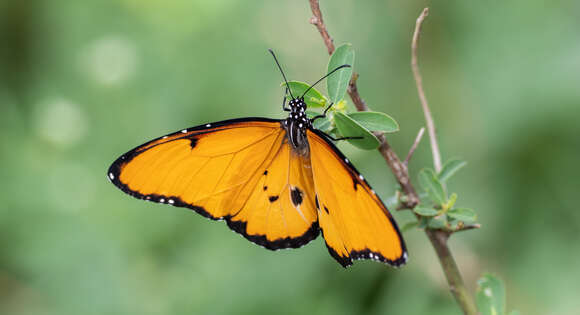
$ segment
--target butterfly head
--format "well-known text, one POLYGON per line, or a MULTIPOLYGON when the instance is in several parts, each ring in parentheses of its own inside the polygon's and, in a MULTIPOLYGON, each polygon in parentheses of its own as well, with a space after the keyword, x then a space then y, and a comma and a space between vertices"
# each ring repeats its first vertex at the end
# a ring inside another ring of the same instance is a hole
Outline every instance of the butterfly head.
POLYGON ((306 114, 306 110, 307 106, 303 98, 297 98, 289 101, 288 104, 290 108, 290 116, 294 119, 299 121, 306 122, 308 121, 306 114))

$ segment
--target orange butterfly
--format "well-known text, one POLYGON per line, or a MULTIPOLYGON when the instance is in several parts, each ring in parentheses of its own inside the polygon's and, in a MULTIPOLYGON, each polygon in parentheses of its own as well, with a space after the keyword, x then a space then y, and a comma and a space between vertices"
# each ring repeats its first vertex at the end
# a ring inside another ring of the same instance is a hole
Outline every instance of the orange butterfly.
MULTIPOLYGON (((203 216, 215 220, 225 220, 228 226, 252 242, 271 250, 301 247, 317 237, 321 231, 330 254, 344 267, 351 265, 355 259, 371 259, 395 266, 403 265, 408 258, 405 245, 396 223, 384 204, 345 156, 338 150, 325 133, 313 128, 312 121, 325 115, 307 118, 304 96, 295 98, 290 90, 291 99, 286 107, 286 96, 282 108, 290 113, 287 119, 247 118, 220 121, 186 129, 152 140, 120 156, 109 168, 108 177, 118 188, 135 198, 192 209, 203 216)), ((289 92, 287 81, 277 60, 275 60, 286 82, 286 92, 289 92)), ((332 71, 321 79, 340 69, 350 65, 344 65, 332 71)))

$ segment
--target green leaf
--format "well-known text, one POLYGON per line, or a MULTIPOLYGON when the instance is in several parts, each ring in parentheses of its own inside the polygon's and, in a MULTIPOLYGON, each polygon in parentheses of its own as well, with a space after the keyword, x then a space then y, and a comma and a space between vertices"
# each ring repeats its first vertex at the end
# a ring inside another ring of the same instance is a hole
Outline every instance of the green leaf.
MULTIPOLYGON (((304 97, 305 102, 309 108, 316 107, 324 107, 328 102, 327 98, 320 93, 319 91, 314 88, 311 88, 304 97)), ((298 81, 289 81, 288 85, 291 91, 291 94, 295 97, 300 97, 310 86, 306 83, 298 81)), ((285 87, 286 85, 284 81, 281 86, 285 87)))
POLYGON ((449 198, 446 204, 446 207, 447 209, 452 208, 457 200, 457 196, 458 197, 456 193, 452 193, 449 198))
POLYGON ((407 231, 415 228, 419 226, 419 221, 413 221, 405 224, 402 228, 402 232, 406 232, 407 231))
POLYGON ((312 124, 314 128, 324 132, 328 133, 333 127, 332 123, 328 116, 326 117, 320 118, 315 120, 312 124))
POLYGON ((450 209, 447 213, 448 216, 454 219, 466 222, 472 222, 476 220, 477 216, 474 210, 467 208, 452 208, 454 209, 450 209))
POLYGON ((460 224, 463 222, 452 218, 448 220, 449 227, 450 229, 455 230, 459 228, 460 224))
POLYGON ((378 148, 380 144, 379 140, 369 131, 363 127, 358 123, 351 118, 344 114, 340 112, 334 112, 334 121, 337 128, 343 137, 361 137, 361 139, 349 139, 348 141, 355 146, 361 149, 370 150, 378 148))
POLYGON ((350 113, 347 115, 367 129, 371 131, 377 131, 381 132, 390 133, 395 132, 399 130, 399 125, 393 118, 386 114, 379 112, 364 111, 366 112, 356 112, 350 113))
POLYGON ((417 206, 412 210, 416 213, 422 216, 426 216, 430 217, 435 216, 439 213, 438 212, 437 210, 430 207, 427 207, 419 205, 420 206, 417 206))
POLYGON ((467 164, 467 162, 459 159, 451 159, 444 163, 442 167, 442 169, 438 175, 438 177, 441 182, 445 182, 450 178, 458 171, 462 168, 467 164))
POLYGON ((427 227, 429 222, 432 219, 429 217, 421 217, 419 221, 418 229, 419 228, 423 228, 427 227))
POLYGON ((437 217, 431 218, 428 222, 427 226, 431 229, 444 229, 447 227, 446 222, 444 216, 440 216, 442 217, 437 217))
POLYGON ((428 193, 430 197, 435 203, 439 205, 443 205, 446 201, 446 195, 443 187, 441 183, 435 175, 434 171, 431 169, 425 168, 427 169, 422 169, 419 173, 419 182, 423 189, 428 193))
MULTIPOLYGON (((336 103, 341 100, 342 100, 346 91, 352 75, 352 67, 344 68, 339 70, 327 78, 327 89, 331 102, 336 103)), ((355 54, 351 44, 344 44, 336 48, 329 61, 327 69, 327 73, 342 65, 347 64, 353 66, 355 54)))
POLYGON ((312 110, 306 110, 305 112, 308 118, 312 118, 318 115, 320 115, 320 113, 312 110))
POLYGON ((481 315, 505 315, 505 289, 502 281, 498 278, 491 274, 485 274, 477 281, 478 286, 476 293, 476 303, 481 315))
POLYGON ((400 196, 398 191, 395 191, 397 192, 393 195, 387 198, 384 202, 388 209, 397 207, 399 203, 400 196))

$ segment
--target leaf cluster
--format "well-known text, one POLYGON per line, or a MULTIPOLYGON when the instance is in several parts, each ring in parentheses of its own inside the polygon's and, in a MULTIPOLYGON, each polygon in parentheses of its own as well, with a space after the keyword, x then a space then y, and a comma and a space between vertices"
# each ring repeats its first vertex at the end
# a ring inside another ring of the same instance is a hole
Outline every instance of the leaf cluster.
POLYGON ((419 220, 408 223, 403 228, 404 231, 414 227, 443 230, 451 233, 459 231, 464 229, 468 226, 474 226, 477 222, 477 215, 473 209, 455 206, 458 197, 456 193, 448 194, 446 186, 447 182, 462 168, 468 163, 459 159, 449 159, 443 166, 441 171, 437 174, 432 168, 425 168, 420 171, 418 175, 418 181, 422 190, 424 190, 420 193, 421 203, 413 209, 419 220))
MULTIPOLYGON (((368 111, 366 112, 348 111, 347 102, 344 98, 352 75, 352 66, 340 70, 326 79, 328 96, 324 95, 313 87, 305 94, 304 99, 309 109, 320 109, 331 106, 325 117, 315 120, 312 126, 336 138, 348 138, 349 143, 363 150, 374 150, 381 144, 374 133, 392 133, 399 130, 399 125, 394 119, 385 113, 368 111)), ((341 65, 347 64, 353 66, 355 55, 351 44, 343 44, 337 48, 330 57, 327 68, 328 73, 341 65)), ((301 95, 310 87, 307 83, 291 80, 288 84, 294 95, 301 95)), ((307 115, 311 118, 320 114, 319 112, 308 110, 307 115)))

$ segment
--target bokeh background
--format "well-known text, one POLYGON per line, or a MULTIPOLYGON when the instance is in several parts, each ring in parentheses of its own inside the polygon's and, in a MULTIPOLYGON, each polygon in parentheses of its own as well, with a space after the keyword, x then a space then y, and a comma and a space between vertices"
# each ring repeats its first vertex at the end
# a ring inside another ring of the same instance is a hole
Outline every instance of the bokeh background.
MULTIPOLYGON (((397 270, 372 262, 359 262, 345 271, 329 256, 321 238, 298 250, 269 252, 230 232, 222 222, 211 222, 187 210, 144 202, 127 197, 107 181, 105 172, 111 162, 125 151, 152 138, 187 127, 230 118, 249 116, 281 117, 282 80, 266 48, 273 47, 291 79, 312 82, 324 74, 328 56, 317 30, 308 23, 311 14, 307 1, 159 0, 79 1, 68 0, 0 1, 0 314, 461 314, 448 290, 433 250, 421 230, 405 232, 410 255, 409 265, 397 270)), ((484 271, 494 272, 506 281, 508 309, 518 309, 524 314, 573 314, 578 312, 580 245, 580 180, 580 36, 580 2, 525 0, 501 1, 365 1, 345 0, 321 2, 325 21, 336 43, 351 42, 356 51, 355 70, 360 73, 359 90, 371 108, 389 113, 400 122, 401 131, 388 137, 399 155, 404 155, 424 122, 409 65, 411 36, 416 17, 427 4, 432 10, 425 24, 419 54, 426 90, 436 122, 443 159, 460 156, 470 163, 450 182, 449 189, 459 194, 459 205, 476 209, 483 228, 455 235, 450 244, 469 288, 475 291, 477 277, 484 271)), ((394 194, 396 183, 377 151, 364 152, 342 143, 341 147, 384 199, 394 194)), ((428 142, 423 141, 410 166, 414 177, 422 167, 432 166, 428 142)), ((410 213, 394 213, 401 226, 412 219, 410 213)))

